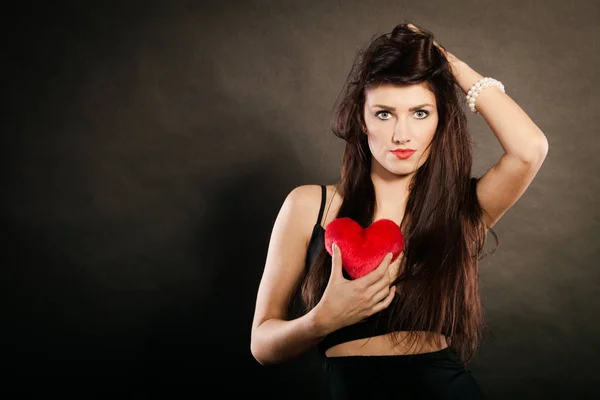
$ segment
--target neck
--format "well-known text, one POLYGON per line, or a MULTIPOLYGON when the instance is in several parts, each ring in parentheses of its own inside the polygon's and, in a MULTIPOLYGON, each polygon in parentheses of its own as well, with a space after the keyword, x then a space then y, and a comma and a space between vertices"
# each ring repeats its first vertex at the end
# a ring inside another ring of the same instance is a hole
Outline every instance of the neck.
POLYGON ((376 202, 375 207, 375 219, 388 218, 399 224, 404 217, 405 209, 409 194, 409 187, 413 174, 401 176, 392 174, 386 171, 384 174, 378 173, 378 171, 372 170, 371 177, 374 186, 376 202))

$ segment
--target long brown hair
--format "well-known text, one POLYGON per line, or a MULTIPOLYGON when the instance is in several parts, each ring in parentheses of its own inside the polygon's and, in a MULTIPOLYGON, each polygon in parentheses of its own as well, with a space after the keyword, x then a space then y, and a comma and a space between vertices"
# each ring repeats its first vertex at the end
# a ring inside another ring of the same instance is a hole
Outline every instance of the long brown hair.
MULTIPOLYGON (((405 24, 399 24, 390 33, 379 36, 365 49, 359 52, 334 109, 331 128, 336 136, 346 141, 341 170, 340 192, 343 200, 336 217, 350 217, 366 228, 372 223, 375 209, 375 193, 371 175, 371 156, 364 128, 363 110, 366 90, 382 84, 409 85, 422 83, 435 94, 439 118, 428 158, 412 177, 404 218, 401 224, 405 239, 404 255, 399 275, 394 283, 398 288, 397 299, 389 306, 390 316, 388 321, 394 343, 400 344, 399 331, 425 331, 427 342, 441 345, 439 336, 443 331, 449 344, 465 363, 469 362, 482 342, 485 325, 479 290, 479 267, 488 228, 482 218, 483 212, 476 195, 476 185, 479 179, 471 176, 472 161, 471 138, 468 130, 463 98, 446 57, 433 43, 433 34, 420 27, 421 33, 415 33, 405 24)), ((312 309, 320 300, 327 284, 331 268, 331 256, 323 249, 307 271, 300 288, 305 311, 312 309)), ((417 341, 418 332, 408 332, 405 339, 417 341)))

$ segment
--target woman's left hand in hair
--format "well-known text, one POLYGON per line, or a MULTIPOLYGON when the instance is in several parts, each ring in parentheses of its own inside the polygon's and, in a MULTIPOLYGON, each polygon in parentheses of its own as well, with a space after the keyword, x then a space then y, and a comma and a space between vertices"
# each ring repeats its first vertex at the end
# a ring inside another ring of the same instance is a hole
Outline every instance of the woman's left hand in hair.
MULTIPOLYGON (((454 74, 455 78, 460 72, 463 61, 460 60, 450 52, 441 46, 434 40, 434 44, 444 55, 448 61, 451 65, 453 74, 454 74)), ((415 32, 422 33, 417 27, 410 23, 406 25, 415 32)))

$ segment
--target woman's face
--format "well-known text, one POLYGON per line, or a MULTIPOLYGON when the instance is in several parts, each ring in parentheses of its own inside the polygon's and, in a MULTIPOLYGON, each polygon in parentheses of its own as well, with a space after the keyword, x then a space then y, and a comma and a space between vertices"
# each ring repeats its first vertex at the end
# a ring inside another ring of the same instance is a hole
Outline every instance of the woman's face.
POLYGON ((422 84, 417 84, 403 87, 390 84, 385 84, 366 91, 364 114, 368 139, 368 143, 372 156, 372 172, 387 172, 397 175, 408 175, 414 173, 428 158, 430 151, 428 147, 434 136, 438 123, 438 118, 435 95, 422 84), (414 154, 408 153, 396 155, 393 150, 414 150, 414 154))

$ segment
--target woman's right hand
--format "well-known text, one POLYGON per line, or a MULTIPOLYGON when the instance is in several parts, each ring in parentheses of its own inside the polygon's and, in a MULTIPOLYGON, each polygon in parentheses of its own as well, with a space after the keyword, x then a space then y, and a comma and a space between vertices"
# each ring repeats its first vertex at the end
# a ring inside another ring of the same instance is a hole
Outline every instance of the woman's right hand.
POLYGON ((332 266, 329 281, 321 299, 315 308, 321 325, 326 327, 326 331, 331 332, 345 326, 353 324, 388 307, 392 301, 395 294, 395 287, 390 287, 391 278, 388 270, 397 269, 400 260, 400 256, 391 264, 392 253, 388 253, 377 268, 368 274, 353 280, 349 280, 344 277, 342 271, 342 259, 340 249, 333 243, 332 266))

